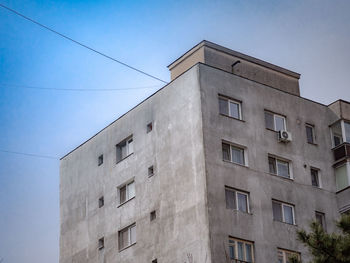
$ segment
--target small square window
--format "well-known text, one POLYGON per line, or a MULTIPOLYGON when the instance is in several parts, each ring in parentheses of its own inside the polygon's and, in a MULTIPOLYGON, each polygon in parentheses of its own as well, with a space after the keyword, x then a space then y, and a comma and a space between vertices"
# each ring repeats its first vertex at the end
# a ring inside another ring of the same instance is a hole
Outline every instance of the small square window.
POLYGON ((242 120, 241 106, 241 102, 222 96, 220 96, 219 99, 219 110, 220 114, 224 115, 237 119, 242 120))
POLYGON ((153 261, 152 259, 152 263, 157 263, 157 259, 154 259, 153 261))
POLYGON ((268 156, 268 160, 269 170, 270 173, 281 177, 287 178, 291 178, 291 175, 289 162, 283 160, 270 156, 268 156))
POLYGON ((150 214, 150 221, 152 221, 156 219, 156 211, 152 211, 150 214))
POLYGON ((154 175, 154 166, 153 165, 149 167, 148 170, 148 176, 150 177, 154 175))
POLYGON ((311 144, 315 144, 315 135, 314 126, 309 124, 306 124, 306 132, 307 142, 311 144))
POLYGON ((237 146, 231 145, 227 143, 223 142, 222 145, 222 152, 223 160, 228 161, 245 166, 247 165, 247 163, 245 153, 245 149, 237 146))
POLYGON ((104 237, 103 237, 99 239, 98 242, 98 249, 100 250, 104 248, 104 237))
POLYGON ((99 156, 98 159, 98 166, 102 165, 103 163, 103 154, 99 156))
POLYGON ((147 133, 151 132, 153 128, 153 126, 152 122, 148 124, 147 125, 147 133))
POLYGON ((104 206, 104 197, 103 196, 99 198, 98 202, 99 204, 99 208, 100 208, 104 206))
POLYGON ((267 111, 265 111, 265 122, 266 128, 272 130, 277 131, 286 130, 286 119, 284 116, 280 115, 267 111))

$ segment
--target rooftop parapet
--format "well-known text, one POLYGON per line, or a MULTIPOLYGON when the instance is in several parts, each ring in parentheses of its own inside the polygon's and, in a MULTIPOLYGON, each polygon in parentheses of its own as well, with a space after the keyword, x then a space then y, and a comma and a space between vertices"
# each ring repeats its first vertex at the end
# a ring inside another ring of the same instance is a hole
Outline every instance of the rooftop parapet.
POLYGON ((176 78, 195 64, 202 63, 231 73, 263 84, 278 89, 285 91, 292 94, 300 96, 299 83, 300 74, 291 71, 283 68, 258 59, 204 40, 191 49, 168 66, 171 73, 171 80, 176 78))

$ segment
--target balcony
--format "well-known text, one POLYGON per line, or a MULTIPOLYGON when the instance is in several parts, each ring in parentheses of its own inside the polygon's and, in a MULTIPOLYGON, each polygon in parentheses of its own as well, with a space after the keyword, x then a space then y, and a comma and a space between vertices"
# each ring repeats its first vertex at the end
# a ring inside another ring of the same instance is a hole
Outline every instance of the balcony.
POLYGON ((341 144, 332 149, 333 151, 334 161, 337 162, 350 158, 350 143, 345 142, 341 144))

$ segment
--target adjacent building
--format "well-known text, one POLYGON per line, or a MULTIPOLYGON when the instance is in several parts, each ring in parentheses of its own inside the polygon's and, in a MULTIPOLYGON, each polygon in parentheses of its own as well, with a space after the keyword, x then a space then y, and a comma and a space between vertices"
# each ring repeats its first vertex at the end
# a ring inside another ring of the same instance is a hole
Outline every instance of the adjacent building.
POLYGON ((336 230, 334 222, 343 213, 350 212, 350 103, 342 100, 326 105, 301 97, 299 90, 299 74, 207 41, 202 41, 170 65, 171 82, 62 158, 60 165, 60 263, 110 262, 133 263, 216 263, 227 262, 286 263, 291 254, 299 255, 304 261, 310 258, 307 249, 296 240, 296 229, 307 228, 311 220, 318 220, 328 233, 336 230))

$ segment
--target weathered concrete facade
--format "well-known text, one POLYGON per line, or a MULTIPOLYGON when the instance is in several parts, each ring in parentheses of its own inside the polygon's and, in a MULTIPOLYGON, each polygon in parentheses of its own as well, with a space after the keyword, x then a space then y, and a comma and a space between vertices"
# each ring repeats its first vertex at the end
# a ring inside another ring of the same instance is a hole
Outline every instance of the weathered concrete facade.
MULTIPOLYGON (((264 263, 277 262, 277 248, 300 252, 303 260, 308 260, 309 254, 295 239, 295 232, 298 227, 307 228, 309 222, 315 218, 315 210, 325 214, 327 232, 335 231, 334 220, 350 208, 350 187, 337 188, 335 170, 342 165, 348 164, 350 155, 340 156, 336 151, 347 144, 347 125, 350 114, 350 104, 342 100, 327 106, 299 97, 299 74, 204 41, 169 66, 172 72, 173 81, 104 129, 95 136, 62 158, 60 169, 60 210, 61 214, 60 263, 85 262, 152 262, 189 262, 204 263, 237 262, 230 258, 229 237, 249 241, 253 246, 254 262, 264 263), (265 128, 264 114, 265 110, 283 115, 285 119, 286 130, 292 134, 292 142, 284 143, 277 141, 277 132, 265 128), (226 208, 225 186, 247 192, 249 209, 248 213, 226 208), (294 206, 294 224, 275 221, 273 215, 272 200, 278 200, 294 206), (223 161, 223 140, 244 149, 245 165, 223 161), (219 113, 219 96, 224 96, 238 102, 241 108, 241 117, 237 119, 219 113), (284 178, 270 173, 268 156, 277 156, 288 161, 291 178, 284 178), (120 250, 119 230, 136 223, 136 242, 120 250), (119 163, 116 158, 116 145, 132 135, 134 151, 119 163), (123 204, 119 204, 120 186, 132 180, 135 184, 135 196, 123 204), (342 144, 334 146, 331 129, 335 123, 341 123, 344 132, 342 144), (317 168, 321 187, 311 186, 310 168, 317 168), (305 124, 312 125, 315 137, 314 143, 307 143, 305 124), (238 59, 241 67, 238 71, 225 69, 225 64, 230 66, 238 59), (153 165, 154 175, 148 177, 148 169, 153 165), (104 236, 104 246, 99 250, 99 240, 104 236), (103 153, 103 163, 98 166, 98 157, 103 153), (156 211, 156 219, 150 220, 151 211, 156 211), (104 196, 104 205, 99 208, 99 199, 104 196), (152 123, 152 130, 147 132, 148 123, 152 123)), ((338 177, 345 180, 343 167, 338 177)))

